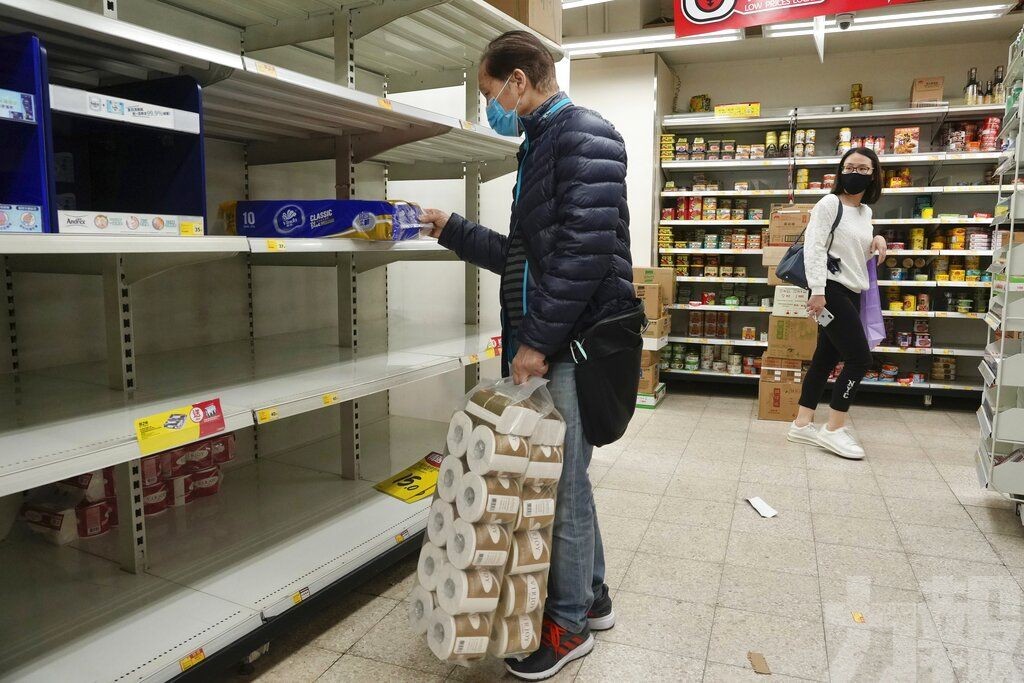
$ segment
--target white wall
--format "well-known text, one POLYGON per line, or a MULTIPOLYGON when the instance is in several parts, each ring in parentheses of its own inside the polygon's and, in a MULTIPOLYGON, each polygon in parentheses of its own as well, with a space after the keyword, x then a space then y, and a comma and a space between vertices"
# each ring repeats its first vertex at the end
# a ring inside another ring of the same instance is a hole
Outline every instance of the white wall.
POLYGON ((656 171, 653 162, 655 153, 657 121, 656 112, 656 64, 658 58, 654 55, 636 55, 572 61, 572 98, 576 104, 593 109, 610 121, 624 138, 628 160, 627 180, 628 202, 631 220, 630 229, 632 253, 635 265, 647 266, 651 264, 654 209, 653 195, 656 171))

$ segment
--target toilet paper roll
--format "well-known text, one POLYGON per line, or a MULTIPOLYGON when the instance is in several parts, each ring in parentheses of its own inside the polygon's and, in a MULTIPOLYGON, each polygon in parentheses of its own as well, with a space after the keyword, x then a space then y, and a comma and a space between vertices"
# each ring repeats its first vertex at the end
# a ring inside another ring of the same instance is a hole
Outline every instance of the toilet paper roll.
POLYGON ((466 569, 470 567, 504 566, 507 561, 511 540, 511 536, 506 527, 496 524, 472 524, 463 519, 456 519, 452 525, 447 542, 447 556, 450 563, 459 569, 466 569))
POLYGON ((489 426, 481 425, 473 430, 466 456, 468 466, 471 471, 480 475, 507 476, 518 476, 526 472, 530 454, 529 444, 526 439, 507 434, 497 434, 489 426))
POLYGON ((486 568, 461 570, 447 563, 442 570, 438 579, 436 594, 437 604, 443 612, 452 615, 475 613, 489 613, 494 611, 499 603, 500 583, 495 572, 486 568))
POLYGON ((539 420, 538 424, 531 437, 531 443, 535 445, 556 446, 562 446, 564 443, 566 428, 565 422, 559 418, 549 417, 539 420))
POLYGON ((466 405, 466 412, 471 416, 491 424, 497 432, 504 434, 512 434, 523 437, 532 435, 538 423, 542 417, 541 413, 524 405, 515 404, 511 398, 498 393, 492 389, 484 389, 472 395, 466 405))
POLYGON ((461 486, 456 501, 459 516, 469 522, 502 523, 516 523, 519 509, 521 490, 519 483, 512 479, 497 477, 484 477, 468 471, 463 477, 461 486))
POLYGON ((474 423, 467 413, 460 411, 454 414, 450 422, 447 435, 447 445, 449 454, 453 455, 457 457, 461 457, 465 454, 470 441, 470 436, 474 428, 474 423))
POLYGON ((413 590, 410 596, 408 610, 410 626, 414 633, 418 634, 422 634, 426 633, 428 624, 436 605, 434 593, 421 586, 416 586, 413 590))
POLYGON ((447 563, 445 551, 436 545, 428 541, 423 544, 418 562, 417 572, 419 584, 428 590, 435 590, 441 570, 447 563))
POLYGON ((555 499, 556 487, 551 485, 528 484, 522 488, 521 504, 514 531, 540 530, 549 526, 554 522, 555 508, 555 499))
POLYGON ((429 540, 439 547, 444 547, 447 541, 448 534, 455 517, 455 511, 453 505, 450 503, 438 498, 433 501, 429 513, 427 523, 427 531, 429 540))
POLYGON ((467 470, 465 462, 453 454, 449 454, 442 461, 438 476, 437 491, 439 497, 450 504, 455 502, 463 476, 467 470))
POLYGON ((503 618, 496 618, 494 624, 488 652, 495 657, 502 658, 517 654, 533 652, 539 648, 540 636, 540 615, 536 614, 526 614, 503 618))
POLYGON ((560 477, 563 465, 563 446, 532 445, 530 451, 530 458, 525 475, 526 481, 557 481, 560 477))
POLYGON ((504 577, 499 604, 496 614, 502 617, 531 613, 541 608, 546 600, 546 580, 543 573, 511 575, 504 577))
POLYGON ((538 572, 547 569, 550 564, 550 544, 544 533, 539 531, 514 532, 512 542, 510 558, 508 568, 508 574, 512 575, 538 572))
POLYGON ((480 659, 484 657, 487 651, 491 626, 491 619, 481 614, 471 614, 452 616, 436 609, 428 623, 427 632, 428 645, 435 656, 444 661, 455 659, 465 660, 480 659))

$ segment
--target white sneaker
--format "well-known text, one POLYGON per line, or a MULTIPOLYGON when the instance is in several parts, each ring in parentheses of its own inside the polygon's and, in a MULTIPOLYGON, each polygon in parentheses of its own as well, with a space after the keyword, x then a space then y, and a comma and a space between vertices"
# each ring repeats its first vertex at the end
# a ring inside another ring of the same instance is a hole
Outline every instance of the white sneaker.
POLYGON ((815 445, 819 444, 818 434, 819 430, 813 423, 809 423, 803 427, 797 426, 794 421, 790 426, 787 436, 788 441, 815 445))
POLYGON ((855 460, 862 460, 865 456, 865 452, 848 428, 844 427, 831 432, 825 425, 818 433, 818 445, 844 458, 855 460))

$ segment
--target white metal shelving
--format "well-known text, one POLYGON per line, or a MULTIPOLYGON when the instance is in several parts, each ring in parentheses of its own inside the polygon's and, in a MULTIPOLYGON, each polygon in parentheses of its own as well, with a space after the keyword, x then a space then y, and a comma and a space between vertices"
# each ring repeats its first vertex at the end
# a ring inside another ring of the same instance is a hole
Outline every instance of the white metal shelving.
MULTIPOLYGON (((1015 187, 1011 184, 1005 185, 966 185, 944 186, 927 186, 892 188, 883 188, 882 195, 902 195, 962 193, 983 193, 994 194, 1010 191, 1015 187)), ((721 197, 788 197, 791 192, 787 189, 758 189, 756 190, 703 190, 699 191, 685 190, 666 190, 661 192, 661 197, 702 197, 706 196, 721 197)), ((793 190, 794 196, 823 196, 831 191, 831 189, 808 190, 793 190)))
MULTIPOLYGON (((948 118, 967 119, 978 117, 1002 115, 1003 105, 959 106, 943 103, 922 107, 908 107, 904 104, 878 104, 872 111, 851 111, 833 112, 830 107, 799 107, 796 111, 800 125, 827 127, 885 124, 892 123, 902 124, 917 123, 938 123, 948 118)), ((725 119, 703 114, 673 114, 663 118, 663 128, 670 130, 687 131, 698 131, 706 129, 721 130, 754 130, 789 126, 791 109, 764 110, 761 116, 743 119, 725 119)))

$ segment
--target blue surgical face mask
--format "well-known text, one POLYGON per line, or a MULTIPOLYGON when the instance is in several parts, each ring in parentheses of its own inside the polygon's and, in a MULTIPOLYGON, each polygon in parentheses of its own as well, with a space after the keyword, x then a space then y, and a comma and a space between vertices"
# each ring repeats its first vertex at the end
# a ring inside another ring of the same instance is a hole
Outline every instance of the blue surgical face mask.
POLYGON ((497 133, 505 136, 516 137, 520 136, 520 125, 517 110, 520 99, 511 111, 507 111, 500 103, 498 99, 511 80, 511 73, 502 88, 496 96, 488 102, 486 109, 487 119, 492 129, 497 133))

